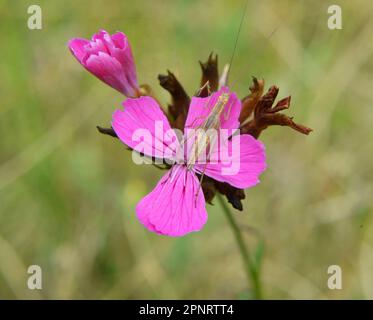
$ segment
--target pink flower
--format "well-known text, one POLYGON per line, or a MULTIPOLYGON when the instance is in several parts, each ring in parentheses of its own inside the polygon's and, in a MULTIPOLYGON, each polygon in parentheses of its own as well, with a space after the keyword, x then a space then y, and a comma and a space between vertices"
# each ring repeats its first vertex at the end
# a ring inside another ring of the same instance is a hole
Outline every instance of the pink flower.
POLYGON ((118 32, 112 35, 103 30, 93 36, 91 41, 79 38, 70 39, 68 46, 72 53, 81 64, 90 72, 104 82, 128 97, 138 97, 138 85, 134 60, 129 42, 125 34, 118 32))
MULTIPOLYGON (((207 220, 207 215, 204 196, 197 175, 202 173, 216 180, 227 183, 239 188, 250 188, 259 182, 258 176, 266 169, 264 145, 250 135, 234 135, 233 137, 217 144, 212 147, 211 154, 218 153, 223 149, 231 149, 234 143, 239 142, 239 152, 231 161, 239 163, 239 170, 233 174, 224 174, 224 169, 227 164, 218 157, 216 162, 208 162, 203 164, 198 162, 191 166, 187 162, 174 164, 170 170, 163 176, 153 191, 142 199, 136 208, 137 217, 144 226, 151 231, 159 234, 171 236, 182 236, 188 233, 201 230, 207 220)), ((112 126, 121 141, 135 150, 138 143, 134 138, 138 129, 147 129, 153 137, 152 147, 145 150, 145 155, 173 161, 178 159, 163 151, 163 147, 174 149, 175 155, 182 144, 176 138, 176 143, 171 144, 164 141, 175 141, 175 139, 170 139, 171 127, 165 115, 155 100, 150 97, 142 97, 135 99, 128 99, 123 103, 124 109, 115 111, 113 115, 112 126), (156 123, 162 122, 163 133, 157 135, 154 128, 156 123)), ((211 96, 206 98, 193 97, 190 105, 185 128, 196 128, 200 126, 223 93, 229 93, 229 100, 220 116, 220 124, 223 129, 236 130, 239 125, 238 119, 241 108, 241 102, 234 93, 229 92, 229 88, 223 88, 211 96), (226 117, 228 111, 230 117, 226 117)))

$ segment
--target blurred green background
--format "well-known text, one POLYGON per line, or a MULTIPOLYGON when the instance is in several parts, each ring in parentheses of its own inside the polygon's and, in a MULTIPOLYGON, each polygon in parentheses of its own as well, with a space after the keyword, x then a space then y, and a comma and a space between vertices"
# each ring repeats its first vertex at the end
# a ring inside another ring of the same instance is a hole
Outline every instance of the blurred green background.
MULTIPOLYGON (((137 202, 152 189, 163 173, 150 165, 138 166, 132 163, 131 155, 120 142, 97 133, 95 125, 109 125, 113 110, 119 107, 124 97, 90 75, 76 62, 66 47, 71 37, 89 38, 102 27, 111 33, 119 30, 128 34, 134 53, 140 82, 150 84, 164 105, 170 97, 158 84, 157 75, 172 69, 191 95, 198 88, 200 75, 198 60, 205 60, 211 50, 219 54, 220 68, 230 59, 242 12, 243 1, 192 0, 126 1, 5 1, 0 1, 0 277, 0 299, 13 298, 59 299, 64 298, 104 299, 159 298, 250 298, 240 257, 232 233, 218 204, 208 206, 209 220, 203 231, 180 238, 158 236, 145 230, 135 217, 134 209, 137 202), (43 290, 30 291, 27 287, 27 267, 33 264, 41 265, 43 272, 43 290), (43 11, 43 30, 29 30, 27 9, 30 4, 39 4, 43 11)), ((292 106, 288 112, 299 122, 315 129, 311 136, 303 136, 287 128, 272 127, 260 137, 267 147, 268 167, 257 187, 247 190, 243 212, 233 212, 252 251, 258 246, 258 239, 264 239, 265 248, 260 279, 265 298, 302 299, 373 298, 372 138, 373 28, 373 2, 369 0, 343 1, 249 0, 246 17, 239 40, 231 75, 232 87, 241 96, 247 94, 252 75, 265 78, 267 86, 274 84, 280 86, 280 98, 292 94, 292 106), (343 12, 343 30, 330 31, 327 27, 327 7, 332 4, 341 4, 343 12), (329 290, 327 268, 335 264, 341 266, 343 273, 343 290, 329 290)))

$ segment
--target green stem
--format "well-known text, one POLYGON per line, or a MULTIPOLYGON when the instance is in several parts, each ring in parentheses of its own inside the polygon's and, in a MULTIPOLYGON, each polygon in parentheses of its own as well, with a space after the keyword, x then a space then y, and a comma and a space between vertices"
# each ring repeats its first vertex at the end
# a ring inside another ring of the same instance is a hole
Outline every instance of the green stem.
POLYGON ((252 260, 248 249, 245 243, 241 232, 232 214, 229 209, 223 196, 217 193, 217 197, 226 216, 234 234, 236 242, 238 246, 243 261, 244 267, 248 282, 249 288, 252 287, 255 299, 260 299, 262 297, 258 271, 255 266, 252 260))

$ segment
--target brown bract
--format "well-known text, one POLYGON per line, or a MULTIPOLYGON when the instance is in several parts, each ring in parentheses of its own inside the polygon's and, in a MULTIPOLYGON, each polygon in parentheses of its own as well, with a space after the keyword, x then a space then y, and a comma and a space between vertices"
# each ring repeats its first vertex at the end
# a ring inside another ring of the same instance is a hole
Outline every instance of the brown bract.
POLYGON ((258 138, 261 132, 268 127, 274 125, 287 126, 301 133, 308 135, 312 130, 312 129, 294 122, 292 117, 289 117, 279 112, 289 108, 290 107, 291 95, 280 100, 273 106, 275 100, 279 92, 279 88, 275 86, 271 86, 266 94, 262 95, 264 84, 264 80, 260 80, 260 82, 255 78, 253 78, 253 85, 250 89, 252 93, 242 100, 243 105, 240 117, 241 128, 241 134, 250 134, 256 138, 258 138))
POLYGON ((159 75, 158 78, 161 86, 170 93, 171 97, 171 102, 168 106, 168 117, 170 121, 172 127, 178 129, 183 130, 188 112, 190 102, 190 98, 187 94, 184 89, 174 75, 174 74, 168 71, 167 75, 159 75))

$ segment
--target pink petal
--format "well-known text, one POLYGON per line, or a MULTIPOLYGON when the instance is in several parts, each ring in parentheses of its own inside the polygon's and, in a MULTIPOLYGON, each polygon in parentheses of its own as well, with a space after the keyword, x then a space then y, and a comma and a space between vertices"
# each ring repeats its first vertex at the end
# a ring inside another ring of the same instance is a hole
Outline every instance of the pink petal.
POLYGON ((100 31, 92 36, 92 41, 100 40, 104 40, 105 35, 109 35, 110 36, 107 31, 106 31, 103 29, 100 30, 100 31))
POLYGON ((157 103, 153 98, 146 96, 134 99, 128 98, 123 102, 124 110, 116 110, 113 115, 112 126, 121 141, 131 148, 150 157, 174 159, 180 147, 177 136, 171 128, 166 116, 157 103), (144 139, 149 135, 150 139, 144 139), (138 142, 143 141, 141 146, 138 142))
POLYGON ((181 165, 176 165, 166 174, 161 179, 153 191, 142 199, 136 208, 137 216, 141 223, 148 229, 159 234, 170 236, 182 236, 188 233, 201 230, 207 220, 207 215, 204 196, 199 184, 199 181, 192 171, 188 171, 186 167, 181 165))
POLYGON ((124 93, 127 96, 135 96, 134 90, 129 83, 124 73, 121 65, 116 59, 105 53, 99 51, 98 55, 91 55, 86 61, 85 66, 87 69, 89 71, 100 79, 104 82, 120 92, 124 93))
POLYGON ((220 115, 220 128, 233 130, 239 128, 239 123, 238 119, 241 109, 241 101, 237 97, 235 93, 231 92, 227 87, 223 87, 218 91, 214 93, 210 96, 205 98, 192 97, 191 103, 190 105, 185 127, 188 128, 196 128, 200 127, 211 113, 212 109, 213 109, 222 93, 229 93, 230 97, 227 104, 225 106, 223 111, 220 115))
POLYGON ((78 38, 74 38, 69 41, 68 46, 70 50, 79 62, 82 63, 82 61, 86 54, 86 50, 85 47, 90 44, 89 43, 87 40, 78 38))
POLYGON ((111 37, 115 45, 118 49, 126 49, 129 45, 128 40, 126 36, 123 32, 118 32, 114 34, 111 37))
POLYGON ((265 154, 265 149, 263 144, 248 134, 233 136, 231 140, 225 141, 219 141, 216 145, 214 149, 210 154, 211 161, 206 164, 199 163, 194 166, 195 170, 200 173, 204 172, 208 176, 214 179, 222 182, 226 182, 238 188, 246 188, 251 187, 259 183, 259 175, 266 169, 265 154), (237 147, 234 146, 239 143, 239 153, 237 147), (228 159, 228 151, 232 159, 228 159), (213 163, 213 160, 218 160, 213 163))
POLYGON ((127 38, 125 34, 121 32, 118 32, 111 36, 111 42, 113 46, 111 50, 113 56, 121 63, 123 68, 126 72, 126 76, 127 80, 133 88, 139 88, 138 84, 135 64, 133 55, 131 47, 127 38))

